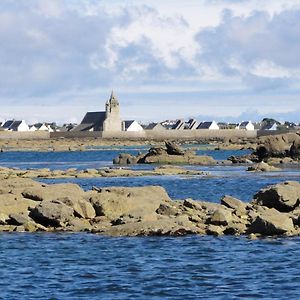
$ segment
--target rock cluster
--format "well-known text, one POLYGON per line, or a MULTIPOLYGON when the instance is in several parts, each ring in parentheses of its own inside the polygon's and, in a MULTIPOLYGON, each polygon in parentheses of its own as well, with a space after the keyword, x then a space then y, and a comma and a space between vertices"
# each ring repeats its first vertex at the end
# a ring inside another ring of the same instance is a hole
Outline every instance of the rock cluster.
POLYGON ((300 133, 286 133, 288 134, 283 134, 260 137, 258 141, 258 145, 256 149, 255 153, 260 161, 267 159, 271 157, 277 157, 279 158, 290 157, 293 159, 300 159, 300 133))
POLYGON ((194 151, 188 150, 183 150, 178 144, 170 142, 165 142, 165 148, 161 147, 151 148, 149 150, 146 154, 142 154, 135 156, 128 154, 121 154, 116 158, 113 161, 114 164, 126 165, 127 164, 154 164, 152 163, 161 164, 182 164, 205 165, 213 165, 217 163, 212 157, 208 156, 202 156, 196 155, 194 151))
POLYGON ((23 178, 3 178, 0 182, 0 231, 84 231, 106 235, 117 236, 181 235, 190 234, 205 234, 218 235, 225 234, 286 235, 300 235, 300 182, 287 182, 265 188, 257 193, 251 203, 247 203, 229 196, 222 197, 221 204, 189 199, 183 200, 171 200, 165 190, 160 186, 94 188, 90 191, 83 191, 77 184, 63 184, 47 185, 23 178))

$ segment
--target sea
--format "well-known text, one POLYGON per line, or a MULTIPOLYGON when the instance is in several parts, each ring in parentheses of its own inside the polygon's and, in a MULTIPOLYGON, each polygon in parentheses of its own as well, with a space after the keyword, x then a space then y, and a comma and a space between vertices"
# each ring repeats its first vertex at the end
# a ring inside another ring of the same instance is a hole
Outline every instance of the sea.
MULTIPOLYGON (((282 237, 251 240, 244 236, 239 237, 229 236, 216 237, 208 236, 162 237, 106 237, 88 233, 0 233, 0 299, 300 299, 300 237, 280 238, 282 237)), ((207 171, 210 175, 184 176, 160 176, 105 178, 39 179, 47 184, 62 182, 75 182, 87 191, 93 187, 159 185, 164 187, 172 199, 191 199, 218 202, 223 195, 230 195, 249 202, 255 193, 263 187, 288 180, 300 181, 300 169, 296 167, 283 168, 281 172, 263 173, 248 173, 244 165, 217 166, 185 166, 189 169, 207 171)), ((92 168, 115 167, 111 160, 120 153, 136 153, 146 151, 146 147, 100 147, 91 151, 73 152, 0 152, 0 166, 24 169, 31 168, 67 169, 72 168, 83 169, 92 168)), ((249 154, 250 150, 234 151, 221 151, 209 150, 203 145, 198 145, 197 150, 198 155, 210 155, 221 161, 232 155, 249 154)), ((135 169, 152 169, 153 165, 137 165, 129 167, 135 169)))

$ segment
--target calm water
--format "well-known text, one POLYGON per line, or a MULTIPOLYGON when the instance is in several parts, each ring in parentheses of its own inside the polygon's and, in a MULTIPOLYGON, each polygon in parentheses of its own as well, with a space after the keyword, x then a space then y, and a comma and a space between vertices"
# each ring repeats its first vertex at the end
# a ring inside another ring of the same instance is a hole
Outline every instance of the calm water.
MULTIPOLYGON (((87 234, 39 234, 1 233, 0 238, 0 299, 210 299, 300 299, 300 238, 270 239, 251 241, 243 237, 238 238, 226 236, 221 238, 192 236, 176 238, 164 237, 124 238, 113 238, 87 234)), ((211 177, 198 176, 194 177, 175 176, 155 177, 74 179, 68 180, 79 184, 85 189, 89 189, 93 186, 108 186, 112 185, 139 186, 154 184, 164 186, 172 198, 181 199, 189 197, 213 201, 217 201, 226 193, 246 201, 250 200, 253 194, 264 186, 286 180, 300 180, 300 169, 284 170, 278 173, 252 174, 246 173, 245 167, 217 167, 192 167, 211 172, 211 177)), ((24 168, 33 167, 67 168, 72 167, 85 168, 111 165, 111 161, 120 151, 103 151, 52 153, 0 153, 0 165, 24 168)), ((215 158, 222 159, 238 153, 229 151, 217 151, 213 153, 215 158)), ((139 150, 125 148, 123 152, 127 151, 134 153, 139 150)), ((55 179, 46 182, 65 182, 66 180, 55 179)))

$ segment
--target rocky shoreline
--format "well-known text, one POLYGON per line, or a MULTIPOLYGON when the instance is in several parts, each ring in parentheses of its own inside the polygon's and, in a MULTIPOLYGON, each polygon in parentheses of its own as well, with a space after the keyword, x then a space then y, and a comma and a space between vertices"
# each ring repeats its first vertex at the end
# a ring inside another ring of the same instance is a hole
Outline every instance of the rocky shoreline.
POLYGON ((179 200, 172 200, 163 188, 158 186, 132 187, 119 187, 95 188, 86 192, 74 183, 48 185, 26 178, 8 178, 2 177, 0 184, 0 231, 13 232, 34 232, 38 231, 55 232, 87 232, 111 236, 136 236, 165 235, 174 236, 190 234, 211 235, 248 235, 252 238, 277 235, 292 236, 300 236, 300 182, 285 182, 262 189, 254 196, 252 201, 247 203, 229 196, 224 196, 221 200, 220 204, 191 199, 179 200))
POLYGON ((37 169, 24 169, 12 168, 0 167, 0 176, 7 179, 10 178, 46 178, 50 179, 67 178, 82 178, 113 177, 130 177, 153 176, 169 176, 173 175, 192 176, 196 175, 201 176, 207 176, 211 173, 203 171, 191 170, 177 166, 163 165, 154 168, 150 170, 134 170, 127 168, 123 167, 115 168, 106 167, 98 169, 93 168, 81 170, 74 168, 63 170, 50 170, 49 168, 37 169))

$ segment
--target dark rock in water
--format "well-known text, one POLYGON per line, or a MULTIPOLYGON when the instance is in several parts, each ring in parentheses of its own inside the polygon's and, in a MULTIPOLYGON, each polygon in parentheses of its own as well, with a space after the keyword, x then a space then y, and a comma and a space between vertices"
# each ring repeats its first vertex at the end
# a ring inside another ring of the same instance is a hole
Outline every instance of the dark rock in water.
POLYGON ((138 160, 136 156, 134 156, 129 154, 123 153, 118 156, 120 157, 118 157, 113 160, 113 164, 127 165, 128 164, 136 164, 138 160))
POLYGON ((173 142, 165 142, 165 145, 167 150, 167 154, 172 155, 184 155, 185 153, 185 151, 177 144, 173 142))
POLYGON ((253 203, 271 208, 274 208, 281 212, 289 212, 295 209, 300 203, 300 183, 292 181, 288 181, 280 184, 273 185, 259 191, 254 197, 253 203))

